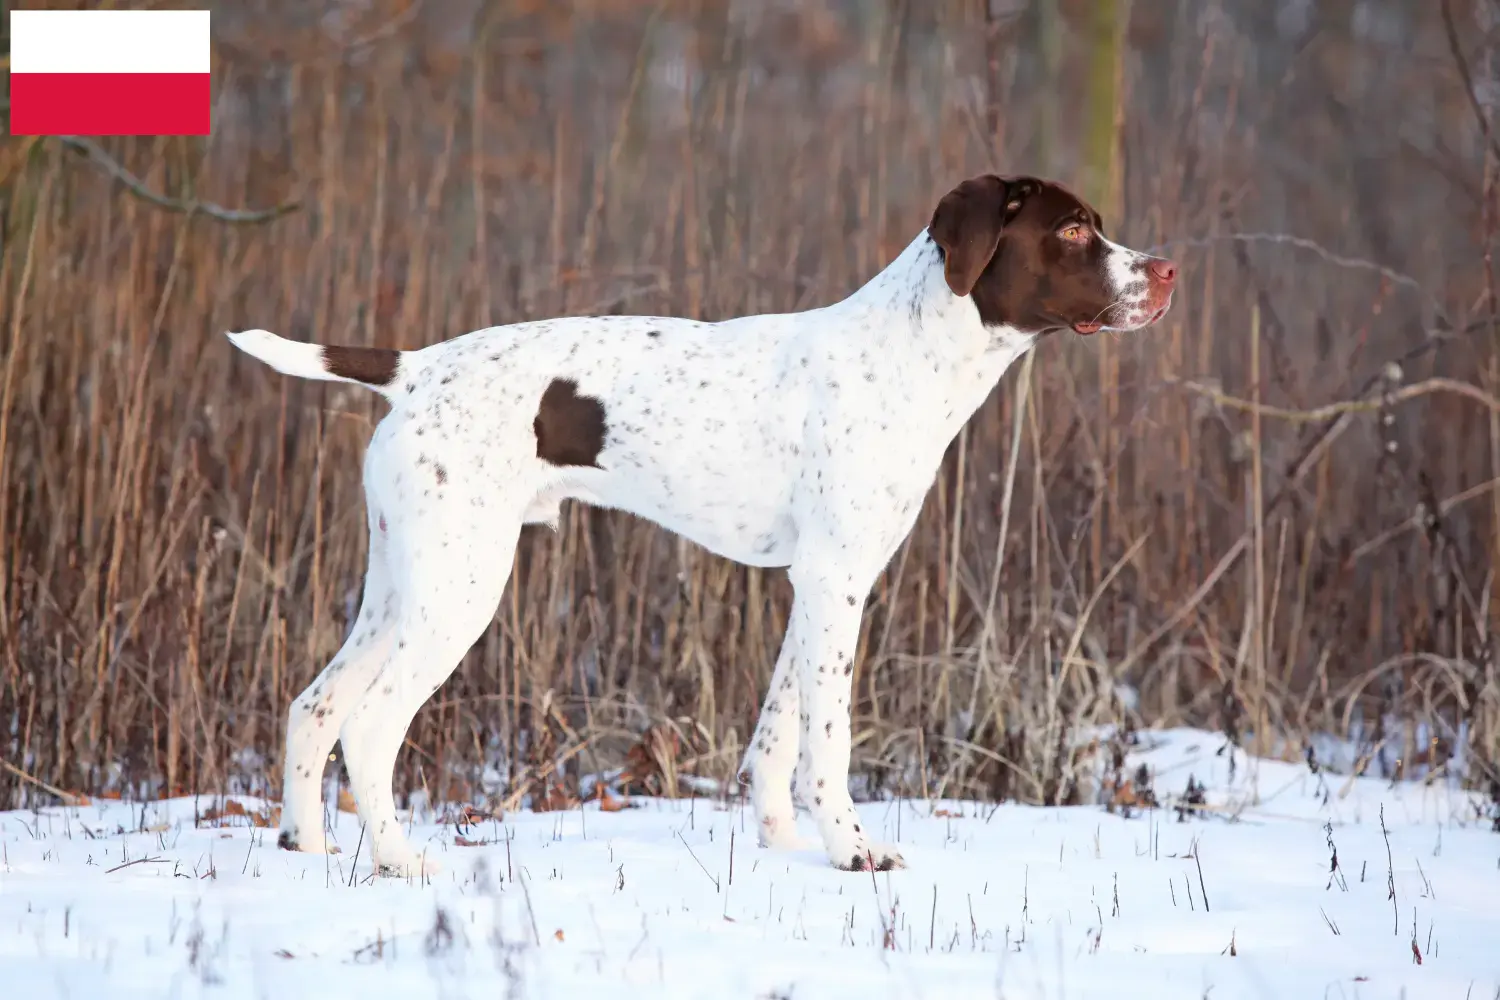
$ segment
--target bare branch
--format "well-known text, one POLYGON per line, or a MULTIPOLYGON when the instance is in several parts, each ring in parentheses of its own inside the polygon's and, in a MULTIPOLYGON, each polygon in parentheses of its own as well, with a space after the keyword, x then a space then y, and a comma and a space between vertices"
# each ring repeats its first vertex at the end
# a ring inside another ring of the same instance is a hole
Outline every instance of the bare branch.
POLYGON ((1434 377, 1399 388, 1376 399, 1342 401, 1307 410, 1296 410, 1261 404, 1228 395, 1213 386, 1189 380, 1167 379, 1167 384, 1173 384, 1203 396, 1220 406, 1297 423, 1321 422, 1346 414, 1375 411, 1390 405, 1437 392, 1451 393, 1463 396, 1493 411, 1500 412, 1500 401, 1472 384, 1448 378, 1434 377))
POLYGON ((1500 144, 1492 132, 1487 117, 1476 96, 1471 73, 1466 59, 1463 54, 1451 9, 1451 0, 1442 0, 1441 9, 1443 21, 1450 49, 1463 84, 1464 92, 1481 132, 1496 155, 1500 157, 1500 144))
POLYGON ((1312 251, 1330 263, 1341 267, 1374 271, 1393 283, 1410 287, 1427 297, 1425 289, 1414 277, 1369 259, 1345 256, 1334 252, 1313 240, 1285 233, 1259 232, 1229 233, 1207 238, 1184 238, 1167 241, 1144 251, 1154 254, 1171 247, 1205 247, 1222 242, 1249 243, 1268 243, 1289 245, 1312 251))
POLYGON ((60 789, 37 778, 4 760, 0 758, 0 766, 18 778, 35 785, 62 800, 65 805, 78 805, 87 803, 86 797, 60 789))
MULTIPOLYGON (((1392 540, 1410 531, 1423 529, 1427 526, 1419 516, 1411 516, 1378 535, 1362 543, 1353 550, 1349 557, 1351 563, 1364 558, 1379 549, 1392 540)), ((1446 517, 1453 509, 1473 499, 1490 494, 1500 488, 1500 477, 1496 477, 1462 491, 1441 501, 1433 513, 1439 519, 1446 517)))
POLYGON ((76 136, 64 136, 59 139, 65 146, 83 154, 139 198, 164 209, 191 214, 201 214, 224 222, 241 224, 266 222, 296 210, 301 204, 294 200, 263 210, 225 208, 210 202, 174 199, 154 191, 92 141, 76 136))
MULTIPOLYGON (((1354 412, 1375 410, 1384 405, 1436 391, 1452 391, 1482 403, 1493 411, 1500 408, 1500 402, 1472 385, 1449 379, 1436 378, 1406 386, 1378 400, 1338 403, 1308 411, 1291 410, 1269 407, 1225 394, 1215 387, 1188 380, 1168 379, 1167 384, 1178 385, 1230 408, 1241 410, 1260 409, 1262 415, 1303 423, 1325 422, 1325 426, 1314 441, 1300 453, 1287 469, 1284 483, 1264 506, 1262 517, 1268 517, 1292 496, 1298 483, 1345 430, 1352 425, 1354 412)), ((1123 676, 1164 636, 1191 614, 1247 549, 1254 529, 1250 528, 1242 532, 1194 592, 1144 639, 1135 645, 1115 668, 1117 676, 1123 676)), ((1430 333, 1428 338, 1405 354, 1397 366, 1416 357, 1435 346, 1441 340, 1430 333)), ((1365 395, 1388 374, 1383 371, 1368 379, 1360 394, 1365 395)))
POLYGON ((404 8, 370 31, 351 38, 328 38, 323 28, 313 31, 321 43, 289 47, 287 32, 274 30, 263 36, 252 34, 247 38, 216 38, 216 45, 233 55, 261 60, 269 59, 282 64, 295 65, 305 68, 324 67, 344 61, 360 50, 389 39, 415 19, 423 8, 425 0, 412 0, 404 8))

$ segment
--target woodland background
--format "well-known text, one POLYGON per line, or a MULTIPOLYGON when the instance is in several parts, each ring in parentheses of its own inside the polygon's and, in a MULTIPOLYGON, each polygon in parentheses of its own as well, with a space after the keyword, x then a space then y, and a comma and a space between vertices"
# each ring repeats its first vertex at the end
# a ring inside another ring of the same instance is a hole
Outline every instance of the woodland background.
MULTIPOLYGON (((365 545, 358 462, 383 405, 373 394, 279 378, 231 350, 222 331, 260 325, 300 339, 413 348, 482 326, 567 313, 622 311, 713 318, 826 304, 856 289, 922 229, 942 192, 980 170, 1041 173, 1077 184, 1101 209, 1113 238, 1176 256, 1182 289, 1166 323, 1136 337, 1056 338, 1011 372, 951 449, 921 518, 869 602, 856 673, 854 769, 865 791, 1070 802, 1090 795, 1094 726, 1205 725, 1250 749, 1393 776, 1439 773, 1500 794, 1500 655, 1494 641, 1500 474, 1500 305, 1495 297, 1500 7, 1494 0, 576 0, 239 0, 214 6, 214 135, 205 139, 4 140, 0 179, 0 808, 52 801, 53 790, 132 795, 278 788, 286 706, 340 645, 358 601, 365 545)), ((491 629, 412 725, 397 784, 440 800, 570 801, 579 777, 632 763, 670 792, 678 775, 730 779, 767 683, 789 606, 785 574, 737 567, 630 517, 569 507, 560 536, 527 528, 510 588, 491 629)))

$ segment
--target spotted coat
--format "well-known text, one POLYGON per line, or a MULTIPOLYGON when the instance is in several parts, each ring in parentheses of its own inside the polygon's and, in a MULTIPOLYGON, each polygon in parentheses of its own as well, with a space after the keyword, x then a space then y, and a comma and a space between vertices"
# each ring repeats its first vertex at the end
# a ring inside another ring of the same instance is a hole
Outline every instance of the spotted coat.
POLYGON ((716 323, 648 316, 574 317, 489 327, 412 352, 295 343, 259 329, 229 335, 236 346, 285 374, 370 385, 392 404, 366 449, 364 482, 370 542, 363 603, 345 645, 289 709, 280 844, 288 849, 327 851, 321 799, 322 765, 337 737, 378 870, 397 875, 437 869, 403 834, 390 789, 395 758, 411 720, 489 624, 506 585, 522 523, 556 524, 563 499, 631 512, 740 564, 787 568, 795 595, 789 625, 741 772, 749 786, 763 846, 798 848, 792 790, 806 805, 831 863, 848 870, 902 866, 901 853, 865 834, 848 791, 852 673, 862 610, 875 580, 911 528, 948 445, 1014 360, 1051 332, 1138 329, 1162 317, 1170 303, 1176 267, 1106 240, 1098 214, 1063 186, 1036 178, 984 176, 966 181, 940 200, 929 225, 882 271, 842 301, 802 312, 749 316, 716 323))

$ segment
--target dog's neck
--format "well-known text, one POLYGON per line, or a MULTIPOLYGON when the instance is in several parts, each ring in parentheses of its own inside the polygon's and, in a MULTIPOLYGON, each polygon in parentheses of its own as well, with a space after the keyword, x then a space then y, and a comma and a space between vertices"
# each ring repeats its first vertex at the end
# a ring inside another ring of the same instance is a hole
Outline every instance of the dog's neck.
POLYGON ((988 355, 1003 355, 1012 361, 1034 343, 1038 336, 1007 326, 984 326, 971 298, 953 295, 945 279, 941 251, 924 229, 889 265, 846 299, 844 304, 893 317, 897 324, 936 347, 941 345, 943 354, 964 367, 984 361, 988 355))
POLYGON ((955 296, 945 281, 941 251, 924 230, 885 268, 840 305, 884 319, 869 326, 871 335, 885 342, 894 355, 912 359, 911 377, 935 376, 948 387, 942 392, 954 409, 955 430, 979 407, 1010 365, 1034 345, 1038 336, 1007 326, 985 326, 971 298, 955 296))

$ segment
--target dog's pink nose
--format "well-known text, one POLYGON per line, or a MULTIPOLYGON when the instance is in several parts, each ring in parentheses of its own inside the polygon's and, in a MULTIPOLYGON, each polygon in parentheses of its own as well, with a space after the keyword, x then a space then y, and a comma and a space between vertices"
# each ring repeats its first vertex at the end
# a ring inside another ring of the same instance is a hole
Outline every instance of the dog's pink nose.
POLYGON ((1177 270, 1174 261, 1163 259, 1152 260, 1149 266, 1151 275, 1161 283, 1167 285, 1174 284, 1177 270))

